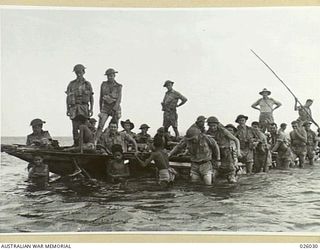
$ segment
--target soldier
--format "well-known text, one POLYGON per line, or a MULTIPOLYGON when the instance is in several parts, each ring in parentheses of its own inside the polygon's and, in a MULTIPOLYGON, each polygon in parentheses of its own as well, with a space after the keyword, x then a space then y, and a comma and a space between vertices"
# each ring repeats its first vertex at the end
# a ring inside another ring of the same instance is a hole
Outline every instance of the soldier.
POLYGON ((131 122, 130 119, 128 119, 124 121, 121 121, 121 125, 124 130, 121 132, 124 132, 128 134, 134 139, 136 138, 136 132, 135 134, 132 130, 134 129, 134 123, 131 122))
POLYGON ((299 162, 299 167, 302 168, 304 167, 304 163, 307 151, 307 134, 304 128, 303 127, 299 127, 299 123, 298 121, 294 121, 290 124, 292 124, 293 131, 290 132, 291 148, 293 153, 293 157, 294 161, 298 156, 299 162))
POLYGON ((111 68, 106 70, 105 74, 107 77, 107 81, 102 82, 100 91, 99 108, 100 106, 99 120, 98 127, 95 140, 97 142, 101 135, 105 124, 110 115, 112 118, 112 122, 117 124, 121 116, 121 106, 120 106, 122 95, 122 85, 115 81, 115 74, 118 72, 111 68))
POLYGON ((265 134, 260 130, 260 126, 259 122, 255 121, 251 124, 255 137, 254 143, 254 169, 256 173, 264 172, 268 172, 268 171, 272 164, 272 160, 271 155, 267 141, 267 138, 265 134))
POLYGON ((147 143, 147 144, 151 142, 152 140, 151 135, 147 133, 147 132, 150 127, 146 124, 142 124, 139 129, 141 130, 141 132, 137 134, 136 139, 137 143, 147 143))
POLYGON ((235 122, 239 124, 237 128, 238 132, 237 130, 236 136, 239 140, 240 142, 241 156, 239 157, 239 161, 246 165, 246 171, 247 175, 252 173, 253 163, 253 150, 254 134, 252 128, 248 127, 246 124, 248 117, 243 115, 238 115, 238 116, 235 121, 235 122))
POLYGON ((90 118, 88 126, 89 128, 93 133, 94 134, 95 134, 97 130, 96 126, 97 120, 94 118, 90 118))
POLYGON ((137 151, 137 144, 135 140, 128 134, 124 132, 118 132, 118 127, 117 123, 111 122, 110 123, 107 130, 103 133, 100 139, 102 146, 106 149, 107 153, 111 154, 111 151, 112 145, 116 144, 120 144, 122 146, 123 152, 128 152, 128 144, 134 145, 133 146, 135 151, 137 151))
POLYGON ((272 123, 271 125, 270 123, 271 147, 271 153, 276 156, 275 157, 276 163, 277 168, 282 169, 288 169, 290 165, 292 162, 292 153, 290 147, 290 143, 286 135, 282 131, 277 129, 277 125, 276 123, 272 123))
POLYGON ((262 132, 265 132, 267 129, 269 124, 274 122, 273 111, 278 108, 282 105, 280 102, 275 100, 275 99, 268 97, 271 93, 270 91, 265 88, 258 94, 262 95, 262 98, 261 98, 251 105, 251 107, 260 111, 259 122, 262 132), (259 106, 260 108, 257 107, 259 106))
POLYGON ((164 98, 162 104, 161 102, 162 107, 162 111, 164 111, 163 116, 163 126, 165 130, 166 133, 171 125, 172 126, 176 137, 179 137, 178 126, 178 115, 176 109, 181 106, 187 102, 187 98, 182 95, 178 92, 173 89, 173 86, 174 82, 168 80, 164 83, 163 87, 167 87, 167 91, 164 98), (180 103, 178 104, 179 99, 180 103))
POLYGON ((73 134, 74 146, 79 146, 79 127, 84 119, 90 118, 93 114, 93 105, 94 103, 92 87, 90 83, 83 76, 85 73, 85 67, 80 64, 75 65, 73 70, 76 74, 77 78, 69 83, 66 93, 67 94, 67 98, 66 102, 67 106, 67 116, 69 116, 72 121, 72 128, 73 134))
POLYGON ((45 131, 41 128, 43 128, 43 124, 47 122, 45 122, 38 118, 31 120, 30 126, 32 126, 33 133, 28 135, 27 138, 26 145, 31 146, 45 146, 49 145, 52 139, 48 131, 45 131))
POLYGON ((236 168, 234 159, 232 146, 230 142, 233 141, 236 145, 236 151, 239 157, 241 153, 240 150, 240 143, 238 139, 231 133, 221 124, 219 122, 217 118, 212 116, 207 119, 207 123, 209 127, 208 131, 206 133, 214 138, 218 144, 220 150, 221 160, 221 164, 220 168, 216 169, 214 174, 216 178, 216 176, 221 175, 227 178, 228 182, 232 183, 236 182, 235 174, 236 168))
POLYGON ((205 126, 205 122, 207 118, 202 115, 198 117, 197 117, 196 121, 193 125, 192 124, 190 128, 193 127, 197 128, 203 133, 207 132, 206 131, 205 126))
POLYGON ((307 122, 309 121, 305 122, 304 121, 303 127, 304 125, 307 135, 307 157, 309 160, 310 165, 312 165, 314 164, 315 150, 316 152, 317 142, 316 136, 317 137, 316 133, 310 128, 311 122, 307 122))
POLYGON ((211 137, 207 135, 202 133, 198 128, 192 127, 187 130, 186 136, 181 140, 179 144, 175 146, 169 154, 169 158, 177 152, 185 148, 187 148, 190 154, 191 166, 191 182, 198 182, 201 178, 206 185, 212 185, 213 163, 217 165, 217 168, 219 168, 221 164, 220 153, 219 148, 215 140, 211 137))
POLYGON ((305 105, 303 106, 298 106, 298 101, 296 97, 295 99, 295 103, 294 110, 297 111, 298 111, 299 115, 298 119, 297 119, 299 126, 302 126, 304 122, 313 120, 312 119, 312 115, 311 108, 310 108, 313 103, 313 100, 311 99, 307 99, 305 105))

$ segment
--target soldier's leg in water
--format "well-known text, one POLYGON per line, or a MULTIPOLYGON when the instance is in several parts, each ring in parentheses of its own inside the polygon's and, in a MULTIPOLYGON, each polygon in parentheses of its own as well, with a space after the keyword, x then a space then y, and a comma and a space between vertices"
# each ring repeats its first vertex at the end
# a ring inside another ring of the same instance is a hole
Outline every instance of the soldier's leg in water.
POLYGON ((246 172, 247 174, 251 174, 252 172, 253 166, 253 162, 246 162, 246 172))
POLYGON ((191 182, 196 183, 194 182, 199 182, 201 179, 198 173, 193 172, 192 171, 190 175, 191 179, 191 182))
POLYGON ((205 185, 212 185, 212 173, 208 174, 207 174, 203 176, 203 181, 205 185))
POLYGON ((78 146, 79 144, 79 127, 81 123, 77 118, 76 118, 72 120, 72 130, 73 136, 74 146, 78 146))
POLYGON ((286 159, 282 159, 282 169, 289 169, 289 167, 291 163, 291 159, 290 159, 284 158, 286 159))
POLYGON ((99 121, 97 130, 95 136, 95 142, 96 144, 99 139, 101 135, 105 124, 109 116, 108 114, 104 113, 100 113, 99 116, 99 121))
POLYGON ((299 167, 302 168, 304 167, 305 157, 306 157, 305 153, 301 153, 298 155, 299 161, 299 167))

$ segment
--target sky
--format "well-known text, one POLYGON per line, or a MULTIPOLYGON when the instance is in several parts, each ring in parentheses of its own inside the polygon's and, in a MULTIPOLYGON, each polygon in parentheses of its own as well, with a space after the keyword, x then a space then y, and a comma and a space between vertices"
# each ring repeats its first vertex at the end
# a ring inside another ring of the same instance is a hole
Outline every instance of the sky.
POLYGON ((274 112, 276 123, 289 123, 298 117, 294 109, 294 98, 275 76, 250 52, 251 48, 267 62, 303 103, 308 98, 315 99, 312 108, 314 119, 320 124, 320 62, 320 7, 233 8, 185 9, 144 9, 70 8, 28 8, 0 8, 1 24, 1 136, 25 136, 31 132, 30 121, 35 118, 40 118, 46 121, 44 129, 49 131, 52 137, 59 136, 72 136, 71 120, 66 115, 66 98, 65 91, 69 82, 74 79, 73 66, 80 63, 86 66, 85 78, 93 85, 95 102, 93 117, 97 118, 100 86, 105 79, 104 73, 109 67, 117 70, 116 80, 123 85, 122 110, 122 120, 129 119, 135 123, 135 133, 142 123, 148 123, 152 135, 162 124, 162 113, 160 104, 166 91, 163 84, 166 79, 174 81, 174 89, 188 98, 188 103, 178 108, 179 129, 182 133, 193 123, 199 115, 216 116, 222 124, 233 123, 237 115, 242 114, 249 116, 248 124, 259 118, 259 111, 252 109, 251 105, 260 97, 259 92, 265 87, 272 92, 271 97, 281 102, 282 106, 274 112))

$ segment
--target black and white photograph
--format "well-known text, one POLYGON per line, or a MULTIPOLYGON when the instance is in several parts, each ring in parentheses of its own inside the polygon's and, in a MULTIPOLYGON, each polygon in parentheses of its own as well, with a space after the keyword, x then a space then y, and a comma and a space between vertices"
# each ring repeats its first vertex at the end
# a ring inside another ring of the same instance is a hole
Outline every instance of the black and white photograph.
POLYGON ((1 34, 1 154, 0 177, 0 233, 50 233, 109 232, 228 233, 278 233, 319 235, 320 227, 320 7, 231 7, 209 8, 120 8, 0 6, 1 34))

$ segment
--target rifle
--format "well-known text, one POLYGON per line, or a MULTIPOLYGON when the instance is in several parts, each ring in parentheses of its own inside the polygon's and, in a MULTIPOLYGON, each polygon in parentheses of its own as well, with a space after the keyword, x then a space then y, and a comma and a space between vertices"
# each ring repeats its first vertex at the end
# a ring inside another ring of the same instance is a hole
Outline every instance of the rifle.
POLYGON ((315 122, 311 115, 305 108, 295 95, 290 89, 283 81, 272 69, 264 60, 260 57, 251 49, 250 49, 253 54, 270 70, 277 78, 286 88, 293 96, 297 102, 306 113, 312 122, 316 125, 318 129, 320 129, 319 125, 315 122))

